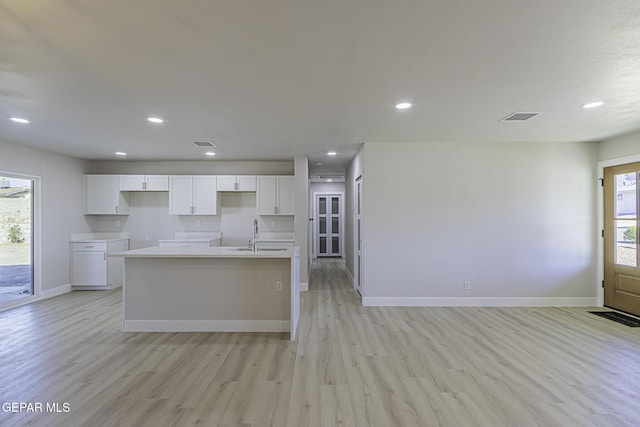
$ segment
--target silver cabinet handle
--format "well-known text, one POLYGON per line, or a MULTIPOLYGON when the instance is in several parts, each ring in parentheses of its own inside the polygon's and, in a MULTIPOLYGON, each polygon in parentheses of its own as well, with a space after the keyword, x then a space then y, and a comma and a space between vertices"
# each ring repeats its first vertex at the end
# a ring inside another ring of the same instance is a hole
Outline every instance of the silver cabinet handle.
POLYGON ((118 212, 118 207, 116 204, 115 211, 117 214, 118 212))

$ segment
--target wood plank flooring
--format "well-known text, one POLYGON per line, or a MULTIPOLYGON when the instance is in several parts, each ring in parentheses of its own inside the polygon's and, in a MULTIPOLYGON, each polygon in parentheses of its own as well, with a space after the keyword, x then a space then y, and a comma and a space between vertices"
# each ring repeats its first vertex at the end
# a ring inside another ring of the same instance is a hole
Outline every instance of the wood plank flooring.
POLYGON ((121 290, 106 292, 76 292, 0 313, 0 404, 14 402, 69 403, 68 413, 0 413, 1 426, 323 426, 640 426, 640 328, 629 328, 590 314, 583 308, 422 308, 362 307, 338 260, 325 260, 312 266, 309 292, 303 294, 298 340, 290 343, 287 334, 253 333, 121 333, 121 290))

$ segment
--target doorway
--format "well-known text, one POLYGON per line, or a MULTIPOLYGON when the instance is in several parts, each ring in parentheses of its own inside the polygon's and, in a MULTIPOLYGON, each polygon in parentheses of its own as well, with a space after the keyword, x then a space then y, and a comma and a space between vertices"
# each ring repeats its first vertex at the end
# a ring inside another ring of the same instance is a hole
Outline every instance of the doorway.
POLYGON ((0 307, 6 307, 30 298, 34 296, 33 229, 34 231, 34 194, 35 180, 27 177, 2 173, 0 177, 0 307))
POLYGON ((604 190, 603 194, 604 200, 604 305, 608 307, 640 316, 640 252, 638 246, 637 232, 640 225, 640 188, 638 184, 640 180, 640 162, 609 167, 604 169, 604 190))
POLYGON ((343 206, 342 201, 343 195, 339 193, 326 194, 316 194, 315 233, 315 239, 316 245, 315 252, 317 257, 342 257, 343 249, 343 206))
POLYGON ((362 204, 362 176, 359 176, 355 181, 354 220, 355 227, 354 228, 354 233, 355 253, 354 284, 357 291, 362 295, 363 293, 363 249, 362 245, 363 237, 362 204))

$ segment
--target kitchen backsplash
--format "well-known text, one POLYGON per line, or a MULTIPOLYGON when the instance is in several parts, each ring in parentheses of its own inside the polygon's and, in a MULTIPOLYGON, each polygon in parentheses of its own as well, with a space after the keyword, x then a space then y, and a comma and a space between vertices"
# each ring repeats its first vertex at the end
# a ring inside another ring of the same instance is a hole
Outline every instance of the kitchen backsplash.
POLYGON ((256 193, 218 193, 221 200, 221 214, 214 216, 177 216, 168 214, 168 192, 131 192, 129 202, 130 212, 129 216, 84 216, 91 232, 129 232, 131 249, 158 245, 158 240, 174 238, 174 232, 191 231, 222 231, 222 246, 237 246, 246 245, 252 237, 252 223, 256 217, 259 222, 259 228, 261 232, 293 232, 293 216, 258 216, 256 212, 256 193))

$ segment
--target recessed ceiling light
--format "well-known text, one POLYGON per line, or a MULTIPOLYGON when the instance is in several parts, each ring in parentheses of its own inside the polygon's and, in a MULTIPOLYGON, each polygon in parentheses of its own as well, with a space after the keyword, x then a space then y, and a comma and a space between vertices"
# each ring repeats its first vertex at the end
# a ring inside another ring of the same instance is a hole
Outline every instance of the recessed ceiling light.
POLYGON ((163 119, 156 117, 148 117, 147 119, 149 122, 158 124, 163 123, 163 119))
POLYGON ((402 102, 395 105, 395 107, 396 109, 401 110, 408 109, 412 107, 412 104, 409 102, 402 102))
POLYGON ((116 155, 121 156, 125 156, 128 154, 124 152, 115 152, 116 155))
POLYGON ((337 152, 333 151, 327 152, 327 155, 330 156, 336 156, 337 154, 337 152))
POLYGON ((316 166, 320 166, 324 163, 320 162, 316 162, 315 164, 316 166))
POLYGON ((582 104, 582 108, 587 109, 596 108, 601 106, 605 103, 601 101, 594 101, 592 102, 587 103, 583 105, 582 104))
POLYGON ((11 117, 10 120, 17 123, 26 124, 30 123, 30 121, 26 119, 17 117, 11 117))
POLYGON ((332 182, 334 181, 330 178, 326 180, 328 181, 326 182, 332 182))
POLYGON ((210 156, 214 156, 217 154, 214 152, 208 151, 210 152, 206 152, 205 155, 210 156))

